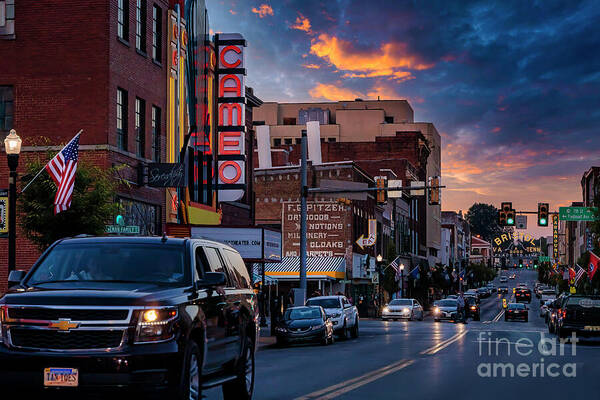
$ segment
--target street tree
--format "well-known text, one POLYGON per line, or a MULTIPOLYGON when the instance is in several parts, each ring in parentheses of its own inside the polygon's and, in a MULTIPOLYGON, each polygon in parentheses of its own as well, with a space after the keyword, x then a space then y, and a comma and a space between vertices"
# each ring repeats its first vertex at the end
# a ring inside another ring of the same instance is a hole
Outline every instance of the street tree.
MULTIPOLYGON (((19 195, 19 207, 21 228, 24 232, 26 237, 34 243, 42 251, 59 239, 80 234, 103 235, 106 223, 119 211, 119 206, 115 202, 115 198, 118 181, 114 177, 114 169, 103 169, 84 162, 80 160, 77 168, 71 206, 68 210, 54 214, 54 200, 57 188, 54 182, 48 173, 44 172, 37 177, 26 190, 19 195)), ((26 167, 27 171, 22 180, 23 187, 29 183, 38 171, 44 167, 45 163, 40 160, 29 162, 26 167)))
POLYGON ((492 205, 481 203, 474 203, 466 214, 465 217, 470 226, 472 235, 476 236, 478 235, 485 240, 491 243, 495 237, 503 232, 503 230, 498 224, 499 211, 492 205))

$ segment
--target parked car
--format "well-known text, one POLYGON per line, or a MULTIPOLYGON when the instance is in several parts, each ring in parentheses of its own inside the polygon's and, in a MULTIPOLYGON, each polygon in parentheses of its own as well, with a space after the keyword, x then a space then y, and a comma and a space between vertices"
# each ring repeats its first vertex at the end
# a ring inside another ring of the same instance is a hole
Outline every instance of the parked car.
POLYGON ((519 319, 523 320, 524 322, 528 322, 528 308, 524 304, 520 303, 510 303, 507 308, 505 312, 505 321, 509 321, 509 320, 513 321, 519 319))
POLYGON ((345 296, 321 296, 319 297, 310 298, 306 303, 307 306, 321 306, 325 311, 329 319, 331 320, 335 334, 345 339, 349 337, 357 338, 359 335, 359 315, 356 306, 352 305, 345 296))
POLYGON ((544 302, 548 300, 555 300, 556 298, 556 293, 554 289, 544 289, 541 294, 540 299, 544 302))
POLYGON ((12 271, 9 278, 12 288, 0 301, 2 320, 0 355, 0 384, 13 390, 40 390, 48 387, 66 393, 74 388, 93 390, 129 388, 138 392, 163 390, 173 399, 202 399, 202 389, 221 385, 225 399, 251 399, 254 386, 254 360, 258 333, 256 300, 246 266, 239 253, 229 246, 208 240, 169 238, 165 237, 87 237, 64 239, 53 244, 27 272, 12 271))
POLYGON ((410 320, 417 319, 421 321, 424 319, 424 309, 416 299, 394 299, 382 309, 382 320, 388 320, 392 319, 396 320, 401 319, 406 319, 410 320))
POLYGON ((466 317, 470 317, 475 321, 479 321, 480 319, 480 307, 478 303, 476 301, 474 297, 467 297, 466 295, 465 300, 465 305, 466 317))
POLYGON ((557 313, 556 330, 557 335, 561 338, 567 338, 574 332, 579 337, 600 336, 600 296, 596 295, 571 295, 563 298, 557 313))
POLYGON ((457 316, 458 306, 457 300, 449 299, 443 299, 445 300, 440 300, 434 303, 433 314, 435 323, 443 319, 448 320, 455 320, 457 316))
POLYGON ((315 342, 327 345, 334 343, 334 334, 333 325, 322 307, 318 306, 301 306, 299 307, 290 307, 285 311, 282 319, 275 328, 276 344, 279 346, 290 344, 310 342, 315 342))

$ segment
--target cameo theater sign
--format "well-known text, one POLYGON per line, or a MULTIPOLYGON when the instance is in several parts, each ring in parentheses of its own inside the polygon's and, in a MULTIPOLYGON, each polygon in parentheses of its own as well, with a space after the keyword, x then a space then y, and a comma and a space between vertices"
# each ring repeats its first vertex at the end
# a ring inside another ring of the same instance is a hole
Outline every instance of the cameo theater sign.
MULTIPOLYGON (((307 206, 307 256, 312 257, 345 257, 347 246, 351 246, 349 234, 352 230, 349 226, 347 206, 334 202, 309 202, 307 206)), ((300 256, 300 202, 283 202, 283 243, 284 257, 300 256)))
POLYGON ((217 153, 218 197, 219 201, 236 201, 243 197, 246 185, 245 112, 245 75, 244 50, 246 43, 241 34, 219 34, 214 37, 217 50, 218 67, 217 71, 218 79, 218 89, 217 110, 218 124, 217 128, 218 144, 217 153))

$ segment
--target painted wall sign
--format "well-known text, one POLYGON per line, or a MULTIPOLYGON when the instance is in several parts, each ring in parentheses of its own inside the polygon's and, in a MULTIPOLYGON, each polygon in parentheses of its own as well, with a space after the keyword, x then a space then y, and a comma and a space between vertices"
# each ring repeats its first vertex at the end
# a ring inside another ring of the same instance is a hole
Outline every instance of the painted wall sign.
POLYGON ((217 157, 218 195, 219 201, 235 201, 242 198, 246 189, 246 159, 245 138, 245 66, 244 57, 245 39, 239 34, 217 34, 216 38, 218 75, 217 95, 217 157))

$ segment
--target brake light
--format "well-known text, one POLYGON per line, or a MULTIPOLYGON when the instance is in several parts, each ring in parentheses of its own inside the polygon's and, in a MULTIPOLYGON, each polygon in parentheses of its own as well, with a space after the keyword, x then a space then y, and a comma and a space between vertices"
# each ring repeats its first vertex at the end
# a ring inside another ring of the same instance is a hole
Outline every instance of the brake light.
POLYGON ((472 305, 471 310, 476 310, 476 308, 477 307, 473 306, 472 305))

